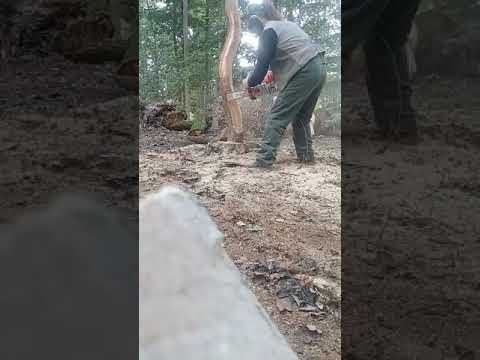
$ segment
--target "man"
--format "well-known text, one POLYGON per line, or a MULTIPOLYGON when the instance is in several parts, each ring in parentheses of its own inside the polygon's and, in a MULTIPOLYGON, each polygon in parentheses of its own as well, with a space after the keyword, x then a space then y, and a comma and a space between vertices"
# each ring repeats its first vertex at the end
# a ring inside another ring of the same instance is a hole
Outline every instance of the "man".
POLYGON ((263 138, 258 151, 255 166, 262 168, 270 168, 276 158, 277 150, 286 127, 291 123, 293 130, 293 136, 297 157, 300 162, 309 163, 314 162, 314 153, 312 145, 312 136, 309 125, 310 120, 326 78, 326 69, 323 59, 323 55, 307 34, 297 25, 291 22, 283 20, 278 12, 270 2, 259 5, 252 5, 249 9, 249 30, 260 36, 255 68, 247 81, 247 90, 252 98, 254 98, 253 88, 263 82, 270 67, 273 78, 279 89, 279 93, 266 120, 263 138))
POLYGON ((344 68, 348 66, 353 52, 359 45, 363 45, 367 67, 367 85, 370 99, 374 112, 374 117, 380 136, 385 137, 390 137, 413 144, 417 142, 417 128, 415 112, 411 102, 412 91, 408 55, 406 44, 420 0, 395 1, 391 0, 365 0, 361 1, 346 0, 342 2, 342 62, 344 68))

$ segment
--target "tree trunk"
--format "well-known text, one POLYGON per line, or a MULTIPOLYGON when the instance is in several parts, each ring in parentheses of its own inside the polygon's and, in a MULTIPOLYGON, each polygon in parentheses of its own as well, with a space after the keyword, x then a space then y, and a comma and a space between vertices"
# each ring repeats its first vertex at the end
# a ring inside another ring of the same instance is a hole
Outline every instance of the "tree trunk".
POLYGON ((209 44, 210 40, 209 32, 210 34, 210 7, 209 0, 206 0, 205 23, 205 49, 204 47, 205 55, 205 78, 203 98, 203 103, 204 111, 207 112, 207 98, 209 94, 210 72, 210 63, 209 58, 210 54, 209 50, 210 48, 209 44))
POLYGON ((243 128, 241 110, 237 100, 227 100, 227 94, 233 92, 233 85, 232 74, 234 58, 237 52, 240 42, 241 32, 240 21, 240 17, 237 0, 225 0, 225 14, 227 18, 228 31, 219 61, 219 85, 220 95, 223 96, 225 109, 229 124, 228 129, 228 140, 234 142, 243 142, 243 128))
MULTIPOLYGON (((173 19, 173 30, 171 33, 172 41, 174 45, 173 49, 174 51, 174 61, 177 65, 180 63, 179 59, 178 28, 178 13, 177 8, 178 7, 174 6, 172 15, 173 19)), ((178 68, 174 66, 173 68, 175 76, 174 87, 175 88, 174 95, 177 100, 181 98, 183 91, 178 85, 178 80, 181 79, 181 73, 178 68)))
POLYGON ((188 67, 189 63, 188 58, 188 0, 183 0, 183 56, 184 70, 183 74, 184 78, 184 107, 188 117, 190 113, 190 96, 189 92, 188 71, 188 67))

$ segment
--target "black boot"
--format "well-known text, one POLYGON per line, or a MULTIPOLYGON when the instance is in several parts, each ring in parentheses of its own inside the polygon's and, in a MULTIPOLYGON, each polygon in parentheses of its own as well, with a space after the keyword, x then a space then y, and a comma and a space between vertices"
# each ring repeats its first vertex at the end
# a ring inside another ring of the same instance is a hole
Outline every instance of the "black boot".
POLYGON ((410 88, 404 88, 402 96, 402 106, 400 114, 398 123, 396 127, 395 135, 398 140, 402 142, 411 143, 416 143, 418 140, 417 122, 417 118, 416 113, 411 104, 411 92, 410 88))
POLYGON ((315 158, 313 153, 308 153, 310 154, 297 154, 297 160, 299 163, 306 164, 314 164, 315 162, 315 158))

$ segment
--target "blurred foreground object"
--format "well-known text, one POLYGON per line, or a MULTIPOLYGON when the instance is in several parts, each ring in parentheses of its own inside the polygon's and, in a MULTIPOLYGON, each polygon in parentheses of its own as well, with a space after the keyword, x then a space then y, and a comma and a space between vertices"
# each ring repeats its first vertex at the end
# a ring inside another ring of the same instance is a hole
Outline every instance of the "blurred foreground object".
POLYGON ((0 333, 2 359, 32 359, 40 357, 50 359, 82 359, 101 360, 110 358, 118 360, 135 358, 137 352, 138 260, 136 233, 124 227, 124 221, 112 211, 83 196, 68 196, 60 199, 43 211, 31 214, 11 225, 3 225, 0 237, 0 281, 2 285, 2 294, 0 298, 0 318, 2 322, 0 333))
POLYGON ((296 360, 296 356, 242 279, 240 274, 221 246, 223 237, 204 208, 200 207, 188 194, 174 187, 165 187, 158 193, 140 202, 140 275, 140 317, 139 321, 140 345, 140 359, 228 360, 296 360))

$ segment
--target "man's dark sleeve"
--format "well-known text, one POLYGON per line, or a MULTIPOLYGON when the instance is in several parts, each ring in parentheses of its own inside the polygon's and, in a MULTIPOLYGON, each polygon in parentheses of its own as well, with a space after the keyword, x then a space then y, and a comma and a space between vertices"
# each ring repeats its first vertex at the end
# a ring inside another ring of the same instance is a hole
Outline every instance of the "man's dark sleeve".
POLYGON ((266 29, 262 34, 259 40, 259 47, 257 57, 257 61, 254 70, 252 74, 248 79, 248 86, 253 87, 261 84, 267 73, 269 68, 270 63, 274 57, 278 41, 278 37, 273 29, 266 29))

